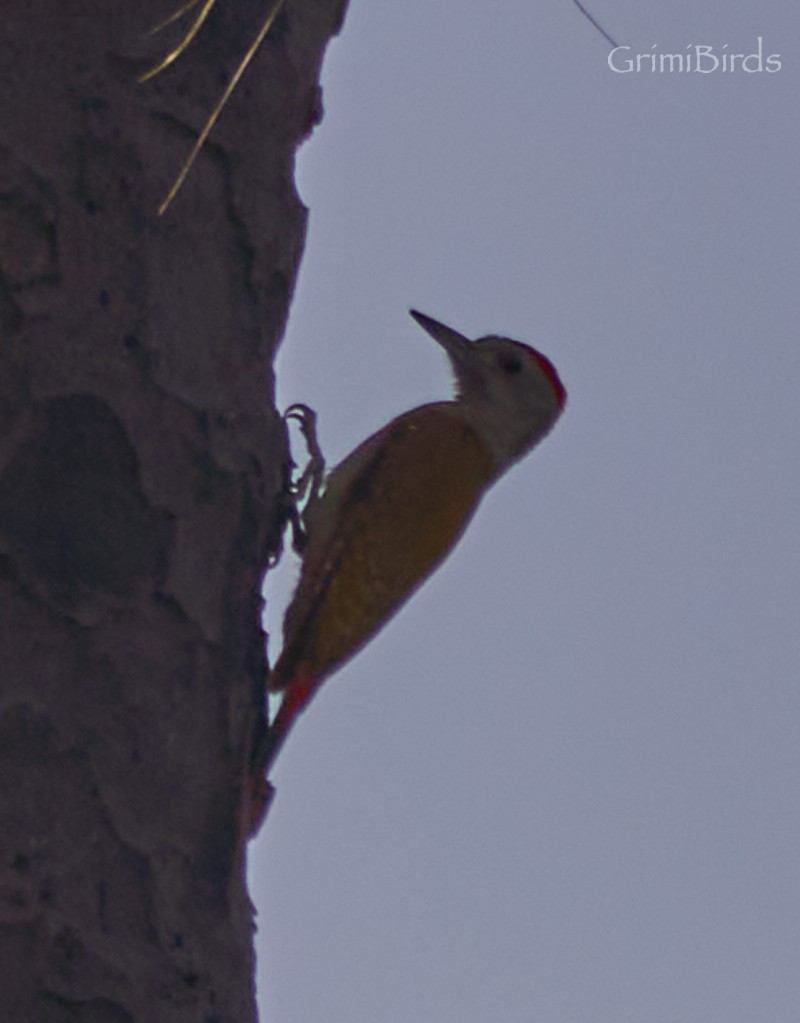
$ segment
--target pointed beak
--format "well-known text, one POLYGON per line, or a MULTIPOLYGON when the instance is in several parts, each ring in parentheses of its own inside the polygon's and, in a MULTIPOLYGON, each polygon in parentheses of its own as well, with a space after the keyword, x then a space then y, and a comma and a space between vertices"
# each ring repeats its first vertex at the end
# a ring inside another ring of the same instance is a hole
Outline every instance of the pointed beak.
POLYGON ((434 319, 413 309, 409 313, 425 331, 444 348, 456 368, 460 368, 471 361, 472 344, 470 340, 453 329, 434 319))
POLYGON ((415 310, 410 310, 410 314, 427 333, 444 348, 450 360, 456 380, 458 393, 467 393, 480 394, 484 390, 482 361, 478 350, 468 338, 442 323, 415 310))

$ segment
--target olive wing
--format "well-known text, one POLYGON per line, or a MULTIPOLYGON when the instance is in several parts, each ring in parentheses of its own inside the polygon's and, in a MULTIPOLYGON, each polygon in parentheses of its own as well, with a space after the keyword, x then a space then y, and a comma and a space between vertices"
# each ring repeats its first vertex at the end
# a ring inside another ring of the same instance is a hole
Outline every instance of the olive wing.
POLYGON ((286 686, 300 663, 318 681, 352 656, 395 613, 447 554, 464 530, 493 474, 493 463, 487 449, 453 404, 442 403, 419 408, 399 417, 359 447, 330 474, 324 494, 314 511, 299 583, 285 620, 284 650, 269 685, 277 690, 286 686))

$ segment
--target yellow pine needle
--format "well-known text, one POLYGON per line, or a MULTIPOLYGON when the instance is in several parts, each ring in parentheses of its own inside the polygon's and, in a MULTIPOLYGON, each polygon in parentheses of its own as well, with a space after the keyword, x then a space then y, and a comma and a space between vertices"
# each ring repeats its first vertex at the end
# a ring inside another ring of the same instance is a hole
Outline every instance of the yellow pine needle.
POLYGON ((194 7, 199 3, 199 0, 190 0, 181 7, 179 7, 161 21, 158 21, 152 28, 147 30, 146 35, 151 36, 156 35, 169 25, 172 25, 173 21, 178 21, 194 7))
MULTIPOLYGON (((210 115, 167 195, 158 208, 159 216, 164 213, 182 186, 195 160, 245 71, 260 47, 282 7, 285 0, 275 0, 254 40, 237 67, 232 77, 210 115)), ((204 0, 200 12, 179 44, 171 50, 159 63, 139 77, 139 83, 144 83, 162 72, 181 56, 202 28, 217 0, 204 0)), ((148 34, 155 34, 181 18, 199 4, 201 0, 188 0, 184 4, 150 30, 148 34)))
POLYGON ((199 0, 189 0, 185 4, 178 8, 171 14, 148 30, 147 35, 155 35, 174 22, 179 20, 201 1, 199 0))
MULTIPOLYGON (((206 20, 217 0, 205 0, 199 14, 179 44, 175 47, 157 64, 138 78, 139 83, 144 83, 159 74, 174 62, 186 49, 195 37, 206 20)), ((180 18, 195 6, 200 0, 190 0, 185 5, 176 11, 165 20, 150 30, 150 34, 154 34, 180 18)))
POLYGON ((253 42, 245 54, 207 120, 191 151, 167 195, 158 208, 159 216, 164 213, 180 189, 199 153, 246 69, 258 50, 283 5, 284 0, 276 0, 269 12, 253 42))

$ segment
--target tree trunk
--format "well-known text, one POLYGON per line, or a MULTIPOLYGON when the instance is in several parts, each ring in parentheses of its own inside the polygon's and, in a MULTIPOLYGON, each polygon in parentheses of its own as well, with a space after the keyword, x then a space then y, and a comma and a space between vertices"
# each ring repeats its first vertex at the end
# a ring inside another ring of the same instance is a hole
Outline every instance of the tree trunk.
POLYGON ((294 152, 319 116, 318 75, 323 48, 342 18, 345 0, 289 0, 171 208, 159 219, 157 208, 230 74, 267 13, 263 1, 220 0, 194 42, 172 67, 144 85, 135 80, 184 33, 188 18, 151 37, 145 31, 171 13, 168 0, 132 4, 118 0, 4 0, 0 22, 0 770, 0 997, 3 1018, 27 1023, 191 1021, 245 1023, 255 1018, 251 912, 245 886, 241 810, 252 744, 263 719, 264 652, 260 587, 268 556, 278 545, 286 458, 284 429, 274 409, 271 361, 286 318, 303 243, 306 214, 293 187, 294 152))

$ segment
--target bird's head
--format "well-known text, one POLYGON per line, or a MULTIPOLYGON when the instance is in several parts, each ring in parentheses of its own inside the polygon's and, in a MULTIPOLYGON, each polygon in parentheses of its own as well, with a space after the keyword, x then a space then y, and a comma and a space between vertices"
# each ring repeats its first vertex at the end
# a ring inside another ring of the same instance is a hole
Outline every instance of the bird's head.
POLYGON ((566 404, 566 391, 554 366, 548 358, 529 345, 504 337, 492 335, 470 340, 451 328, 419 312, 411 310, 411 315, 446 351, 453 367, 457 386, 456 403, 463 409, 465 416, 492 453, 501 472, 531 449, 554 425, 566 404))

